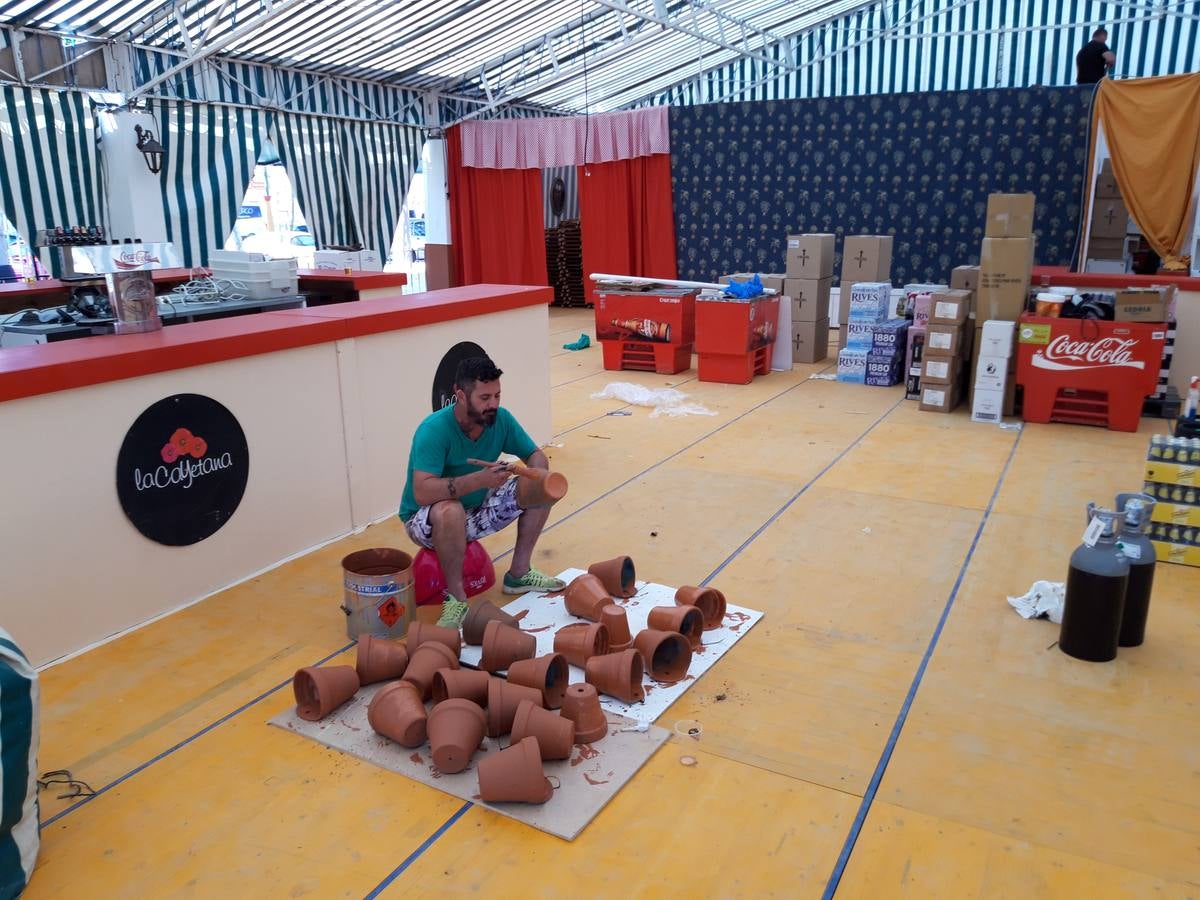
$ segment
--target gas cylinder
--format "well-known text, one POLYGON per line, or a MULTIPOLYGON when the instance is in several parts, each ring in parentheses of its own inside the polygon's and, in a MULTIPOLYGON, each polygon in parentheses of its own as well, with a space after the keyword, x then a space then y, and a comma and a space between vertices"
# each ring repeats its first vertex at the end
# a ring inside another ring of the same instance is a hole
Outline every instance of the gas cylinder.
POLYGON ((1143 642, 1156 565, 1156 549, 1146 533, 1156 504, 1154 498, 1141 493, 1122 493, 1117 496, 1117 511, 1123 513, 1122 529, 1117 541, 1117 547, 1129 561, 1130 569, 1118 645, 1125 647, 1139 646, 1143 642))
POLYGON ((1079 659, 1098 662, 1109 661, 1116 657, 1130 569, 1129 561, 1116 545, 1121 515, 1114 510, 1099 508, 1090 502, 1087 507, 1089 527, 1085 541, 1072 554, 1068 573, 1059 642, 1059 647, 1064 653, 1079 659))

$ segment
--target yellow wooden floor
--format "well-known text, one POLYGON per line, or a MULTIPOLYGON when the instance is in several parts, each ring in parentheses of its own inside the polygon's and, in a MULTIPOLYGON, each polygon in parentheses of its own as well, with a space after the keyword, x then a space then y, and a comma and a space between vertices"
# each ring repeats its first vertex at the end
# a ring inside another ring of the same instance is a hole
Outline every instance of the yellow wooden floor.
MULTIPOLYGON (((551 338, 555 466, 570 476, 571 493, 556 509, 534 562, 549 572, 628 552, 642 576, 668 585, 713 579, 734 602, 764 610, 766 618, 666 713, 660 723, 699 719, 702 742, 668 743, 572 844, 266 725, 290 701, 290 673, 320 660, 353 661, 339 608, 341 556, 356 547, 410 545, 395 521, 383 523, 43 673, 42 770, 67 768, 100 791, 84 804, 42 793, 43 853, 27 896, 340 896, 485 893, 495 896, 819 896, 838 872, 838 897, 1200 896, 1200 570, 1160 564, 1146 643, 1105 666, 1072 661, 1055 648, 1056 626, 1019 619, 1004 600, 1039 578, 1061 579, 1083 527, 1083 503, 1138 489, 1149 419, 1138 436, 1067 426, 1027 426, 1021 434, 917 410, 897 389, 875 389, 808 379, 828 363, 772 374, 742 387, 698 383, 694 371, 675 377, 603 372, 598 348, 566 353, 559 346, 591 328, 585 311, 555 311, 551 338), (715 417, 606 416, 621 404, 589 398, 612 380, 678 385, 718 413, 715 417)), ((507 554, 514 535, 505 532, 485 542, 493 555, 507 554)))

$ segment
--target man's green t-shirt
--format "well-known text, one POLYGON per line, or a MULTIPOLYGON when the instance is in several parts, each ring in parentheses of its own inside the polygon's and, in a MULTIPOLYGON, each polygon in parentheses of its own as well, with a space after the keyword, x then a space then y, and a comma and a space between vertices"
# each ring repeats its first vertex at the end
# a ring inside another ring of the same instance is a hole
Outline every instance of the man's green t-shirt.
MULTIPOLYGON (((504 452, 526 460, 538 447, 508 410, 502 407, 498 409, 495 423, 484 428, 477 440, 471 440, 463 433, 454 416, 454 404, 426 416, 415 432, 409 457, 406 483, 399 512, 400 518, 406 521, 420 509, 413 493, 413 470, 428 472, 440 477, 458 477, 478 471, 480 467, 468 464, 467 458, 493 461, 504 452)), ((465 509, 476 508, 482 504, 488 492, 484 488, 459 497, 465 509)))

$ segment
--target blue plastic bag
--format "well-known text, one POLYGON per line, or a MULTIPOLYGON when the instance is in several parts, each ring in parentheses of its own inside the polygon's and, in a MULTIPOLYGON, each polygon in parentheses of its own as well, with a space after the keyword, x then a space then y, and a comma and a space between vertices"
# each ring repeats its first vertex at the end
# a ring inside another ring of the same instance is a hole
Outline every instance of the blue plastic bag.
POLYGON ((724 293, 729 296, 741 299, 747 299, 763 295, 765 291, 763 284, 759 275, 756 273, 749 281, 741 283, 731 283, 725 287, 724 293))

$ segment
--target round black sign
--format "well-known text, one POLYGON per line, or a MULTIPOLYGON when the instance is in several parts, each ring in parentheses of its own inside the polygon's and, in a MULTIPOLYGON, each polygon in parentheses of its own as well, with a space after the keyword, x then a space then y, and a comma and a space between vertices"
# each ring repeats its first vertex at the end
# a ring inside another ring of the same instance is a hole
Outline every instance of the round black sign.
POLYGON ((465 359, 476 357, 488 357, 487 352, 474 342, 461 342, 452 347, 445 355, 439 365, 434 376, 432 392, 432 407, 435 412, 453 404, 455 400, 454 380, 459 363, 465 359))
POLYGON ((116 476, 118 497, 126 516, 143 535, 158 543, 174 546, 192 545, 214 534, 233 516, 243 496, 248 479, 249 459, 247 441, 239 422, 225 406, 208 397, 195 394, 179 394, 160 400, 144 411, 128 430, 118 455, 116 476))

